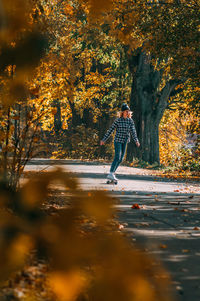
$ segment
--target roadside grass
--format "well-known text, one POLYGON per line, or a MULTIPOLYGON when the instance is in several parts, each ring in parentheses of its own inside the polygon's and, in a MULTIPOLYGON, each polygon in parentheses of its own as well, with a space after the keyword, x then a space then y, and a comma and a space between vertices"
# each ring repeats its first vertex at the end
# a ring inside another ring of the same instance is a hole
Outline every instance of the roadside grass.
POLYGON ((177 165, 169 166, 165 166, 161 164, 158 163, 150 164, 146 162, 141 160, 135 159, 132 163, 125 162, 126 166, 128 166, 136 168, 141 168, 146 170, 149 171, 148 174, 155 175, 163 177, 178 179, 192 180, 196 181, 200 181, 200 170, 196 169, 196 170, 185 169, 185 170, 181 168, 177 165))

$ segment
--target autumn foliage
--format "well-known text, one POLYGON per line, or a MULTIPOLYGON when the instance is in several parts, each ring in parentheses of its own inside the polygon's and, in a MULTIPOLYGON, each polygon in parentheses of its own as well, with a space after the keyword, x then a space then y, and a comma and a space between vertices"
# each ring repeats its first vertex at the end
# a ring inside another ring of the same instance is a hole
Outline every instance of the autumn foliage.
MULTIPOLYGON (((19 180, 27 163, 32 157, 45 156, 80 158, 111 158, 112 148, 110 143, 103 149, 99 149, 99 141, 115 116, 122 102, 130 99, 132 78, 136 56, 132 56, 132 62, 126 58, 139 49, 153 54, 151 63, 162 72, 161 88, 175 75, 184 77, 180 85, 170 99, 168 109, 174 112, 166 111, 160 125, 160 147, 161 163, 168 166, 179 165, 180 170, 187 169, 191 171, 199 169, 199 148, 197 144, 191 152, 183 147, 188 132, 198 135, 199 115, 194 112, 198 106, 197 69, 198 57, 195 20, 198 20, 198 1, 177 1, 180 5, 169 0, 165 6, 149 1, 118 1, 74 0, 70 1, 52 0, 0 0, 0 170, 1 174, 0 193, 0 230, 1 234, 0 247, 0 281, 3 293, 13 281, 16 285, 19 275, 26 277, 29 269, 28 260, 36 261, 35 274, 39 273, 42 280, 38 285, 42 292, 38 292, 37 281, 34 286, 21 291, 17 288, 14 297, 23 300, 100 301, 123 300, 160 301, 171 300, 168 289, 169 279, 161 267, 145 253, 132 244, 120 233, 118 225, 113 219, 117 213, 113 210, 113 200, 102 191, 86 192, 79 189, 79 182, 60 170, 34 177, 20 187, 19 180), (50 187, 59 184, 66 195, 61 207, 49 206, 48 202, 50 187), (177 51, 177 30, 178 30, 180 39, 177 51), (194 39, 190 40, 191 33, 194 33, 194 39), (185 36, 185 27, 189 30, 185 36), (183 56, 184 64, 180 63, 183 56)), ((131 209, 140 209, 139 204, 134 204, 131 209)))
POLYGON ((35 285, 27 286, 22 289, 16 285, 16 296, 21 292, 24 300, 29 300, 30 296, 39 300, 63 300, 67 301, 78 300, 150 300, 172 300, 168 289, 169 279, 167 275, 161 267, 145 253, 128 242, 118 229, 117 223, 113 221, 114 209, 113 210, 114 201, 102 191, 85 192, 80 190, 78 181, 72 178, 67 174, 58 170, 53 172, 44 174, 31 179, 16 193, 11 190, 5 185, 1 184, 1 220, 0 227, 2 235, 0 248, 1 252, 1 264, 0 281, 6 295, 5 285, 7 280, 16 282, 15 278, 19 276, 19 270, 31 273, 26 264, 27 260, 30 260, 30 253, 38 262, 36 267, 39 271, 45 271, 42 282, 38 282, 42 290, 39 296, 35 285), (50 206, 48 200, 49 188, 56 183, 65 190, 65 200, 61 207, 57 208, 50 206))

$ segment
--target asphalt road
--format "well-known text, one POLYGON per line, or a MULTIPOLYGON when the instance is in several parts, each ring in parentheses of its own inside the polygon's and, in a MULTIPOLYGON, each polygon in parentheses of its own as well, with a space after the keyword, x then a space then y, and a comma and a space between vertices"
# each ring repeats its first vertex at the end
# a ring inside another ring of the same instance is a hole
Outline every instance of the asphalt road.
POLYGON ((95 189, 106 190, 119 199, 118 210, 118 217, 122 231, 128 231, 131 239, 137 242, 156 258, 160 260, 171 276, 175 300, 180 301, 200 301, 200 186, 198 182, 194 182, 178 181, 151 176, 144 170, 131 167, 120 166, 117 175, 119 179, 118 185, 111 185, 106 184, 106 176, 109 170, 108 164, 60 160, 56 161, 40 159, 35 159, 26 167, 26 171, 51 170, 57 166, 72 173, 72 176, 79 177, 79 183, 81 188, 87 190, 95 189), (139 209, 131 208, 137 204, 139 209))

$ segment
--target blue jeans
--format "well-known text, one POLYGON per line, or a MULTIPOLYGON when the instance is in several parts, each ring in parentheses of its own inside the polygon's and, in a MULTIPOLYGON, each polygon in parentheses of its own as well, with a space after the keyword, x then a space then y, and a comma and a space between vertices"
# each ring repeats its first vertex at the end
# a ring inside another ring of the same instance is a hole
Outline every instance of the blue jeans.
POLYGON ((115 172, 122 161, 124 157, 126 149, 127 141, 123 143, 118 142, 114 142, 115 152, 115 156, 113 161, 111 165, 110 172, 115 172))

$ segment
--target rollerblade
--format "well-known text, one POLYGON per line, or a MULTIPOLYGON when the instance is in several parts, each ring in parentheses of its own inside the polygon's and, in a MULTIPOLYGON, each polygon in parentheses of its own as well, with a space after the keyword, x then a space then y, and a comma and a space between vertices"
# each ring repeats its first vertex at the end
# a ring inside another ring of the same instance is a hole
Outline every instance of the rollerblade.
POLYGON ((107 184, 115 184, 115 186, 118 182, 118 180, 113 173, 109 173, 107 177, 107 184))

